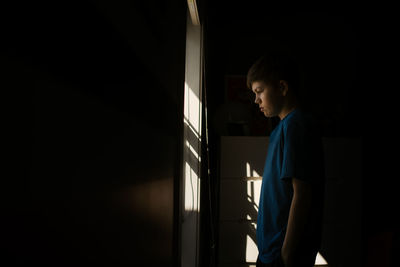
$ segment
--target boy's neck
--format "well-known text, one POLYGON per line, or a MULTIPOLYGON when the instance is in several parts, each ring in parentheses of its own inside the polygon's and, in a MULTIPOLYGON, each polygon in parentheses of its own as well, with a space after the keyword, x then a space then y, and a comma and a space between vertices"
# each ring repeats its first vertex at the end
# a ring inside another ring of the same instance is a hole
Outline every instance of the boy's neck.
POLYGON ((279 115, 280 120, 284 119, 288 114, 298 107, 298 104, 295 98, 290 98, 286 103, 282 109, 279 115))

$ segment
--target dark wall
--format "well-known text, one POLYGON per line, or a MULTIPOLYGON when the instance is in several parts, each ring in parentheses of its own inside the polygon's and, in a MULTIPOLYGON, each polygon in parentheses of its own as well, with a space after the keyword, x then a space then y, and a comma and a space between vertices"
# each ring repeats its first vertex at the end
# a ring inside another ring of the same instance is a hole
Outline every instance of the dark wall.
MULTIPOLYGON (((357 99, 358 86, 356 77, 357 61, 357 50, 360 46, 356 30, 350 18, 344 14, 337 14, 310 12, 304 12, 277 14, 254 15, 254 17, 240 11, 229 13, 221 16, 222 7, 219 14, 216 8, 211 11, 208 32, 209 76, 213 83, 209 83, 210 93, 215 95, 219 102, 215 106, 222 105, 216 112, 216 120, 220 120, 219 111, 236 101, 226 97, 226 79, 233 75, 245 76, 251 65, 265 52, 282 51, 289 53, 295 57, 301 70, 300 81, 300 96, 304 107, 314 112, 324 126, 324 136, 360 136, 361 121, 352 119, 360 115, 360 104, 357 99)), ((248 100, 246 108, 253 106, 254 98, 248 90, 248 100)), ((220 129, 220 133, 227 134, 224 129, 220 129)), ((244 114, 240 119, 248 119, 252 123, 244 114)), ((214 123, 220 126, 220 121, 214 123)), ((235 115, 231 114, 233 121, 235 115)))
POLYGON ((186 5, 184 1, 169 3, 162 1, 80 1, 76 3, 41 3, 21 4, 8 8, 7 24, 2 38, 7 47, 2 52, 2 85, 5 119, 7 171, 2 177, 1 194, 1 262, 8 262, 7 266, 19 265, 64 266, 82 266, 105 264, 109 266, 176 266, 178 253, 177 224, 178 195, 177 191, 180 173, 185 47, 186 5))

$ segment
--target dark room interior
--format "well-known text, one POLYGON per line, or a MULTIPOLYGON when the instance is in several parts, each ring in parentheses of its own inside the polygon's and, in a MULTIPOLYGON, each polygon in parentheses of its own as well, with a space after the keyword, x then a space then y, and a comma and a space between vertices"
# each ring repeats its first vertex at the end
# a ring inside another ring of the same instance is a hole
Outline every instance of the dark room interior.
MULTIPOLYGON (((238 3, 205 0, 189 1, 99 1, 83 1, 14 3, 4 9, 2 62, 3 122, 5 160, 1 182, 1 266, 208 266, 256 266, 245 258, 233 263, 224 261, 224 211, 223 148, 228 140, 265 140, 278 121, 260 116, 251 92, 245 88, 245 77, 252 63, 266 51, 287 52, 295 56, 301 67, 301 93, 304 104, 319 120, 332 162, 341 162, 343 176, 352 179, 353 166, 356 174, 353 182, 332 173, 332 195, 329 195, 327 220, 345 222, 326 230, 326 239, 321 254, 331 267, 396 266, 399 236, 396 159, 397 135, 391 125, 396 124, 395 83, 395 67, 394 28, 391 13, 377 8, 340 8, 336 11, 300 11, 288 6, 273 6, 267 1, 262 4, 238 3), (199 127, 186 122, 186 92, 196 91, 190 85, 192 48, 199 53, 199 127), (184 162, 196 165, 198 182, 197 213, 186 212, 185 190, 195 190, 185 187, 184 162), (192 14, 195 2, 200 25, 194 25, 192 14), (194 231, 184 227, 194 215, 194 231), (348 244, 340 236, 358 235, 348 244), (186 155, 186 143, 194 147, 192 154, 186 155), (185 239, 186 231, 192 232, 193 238, 185 239), (199 36, 197 45, 190 36, 199 36), (189 128, 197 129, 191 138, 189 128), (344 211, 341 206, 355 208, 344 211)), ((245 257, 247 247, 236 254, 245 257)))

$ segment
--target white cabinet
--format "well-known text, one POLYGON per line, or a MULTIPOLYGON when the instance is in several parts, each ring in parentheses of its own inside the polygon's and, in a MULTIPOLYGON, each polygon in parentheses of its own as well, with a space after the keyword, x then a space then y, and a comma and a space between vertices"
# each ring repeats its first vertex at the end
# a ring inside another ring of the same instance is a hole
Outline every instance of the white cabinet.
MULTIPOLYGON (((219 220, 219 261, 219 266, 251 266, 255 264, 258 253, 256 245, 256 237, 255 233, 262 174, 268 146, 269 137, 227 136, 222 136, 221 141, 220 169, 219 220)), ((362 185, 361 176, 361 141, 356 139, 324 138, 324 144, 326 171, 326 188, 324 217, 323 240, 321 255, 328 262, 329 266, 361 266, 361 192, 362 185)))

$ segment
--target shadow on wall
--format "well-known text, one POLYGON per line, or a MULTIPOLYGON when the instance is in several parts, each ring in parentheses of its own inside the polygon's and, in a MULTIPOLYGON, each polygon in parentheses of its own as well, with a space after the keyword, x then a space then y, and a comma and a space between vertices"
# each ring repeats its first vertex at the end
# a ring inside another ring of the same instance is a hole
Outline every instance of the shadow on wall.
MULTIPOLYGON (((222 136, 221 141, 220 206, 219 229, 219 266, 250 266, 255 264, 258 253, 255 234, 258 205, 260 194, 261 180, 268 143, 268 137, 222 136)), ((324 143, 326 159, 326 194, 322 248, 316 260, 316 265, 326 265, 338 267, 351 266, 361 266, 361 193, 360 189, 361 171, 361 141, 354 139, 331 139, 325 138, 324 143)))
MULTIPOLYGON (((13 175, 5 178, 1 187, 6 211, 1 215, 2 227, 0 246, 5 253, 1 260, 9 264, 36 265, 78 266, 106 264, 110 266, 128 265, 173 266, 174 252, 174 181, 178 155, 177 146, 180 138, 179 103, 175 102, 176 87, 165 87, 135 55, 117 32, 94 11, 86 10, 83 1, 79 8, 63 6, 60 13, 44 14, 32 12, 43 24, 33 20, 26 24, 21 31, 15 31, 20 38, 9 38, 17 43, 3 62, 7 71, 4 87, 5 91, 15 93, 15 102, 7 115, 13 122, 12 150, 18 160, 12 168, 13 175), (149 107, 149 98, 152 105, 164 110, 162 120, 158 120, 159 110, 149 107), (150 79, 154 88, 144 91, 150 79), (28 46, 24 39, 33 40, 28 46)), ((171 79, 181 69, 170 68, 171 79)), ((177 67, 183 62, 182 58, 174 63, 177 67)))
POLYGON ((226 136, 221 139, 220 207, 219 222, 219 266, 237 266, 255 263, 257 258, 258 253, 256 243, 256 224, 261 183, 260 177, 262 173, 268 140, 266 137, 230 137, 226 136))

